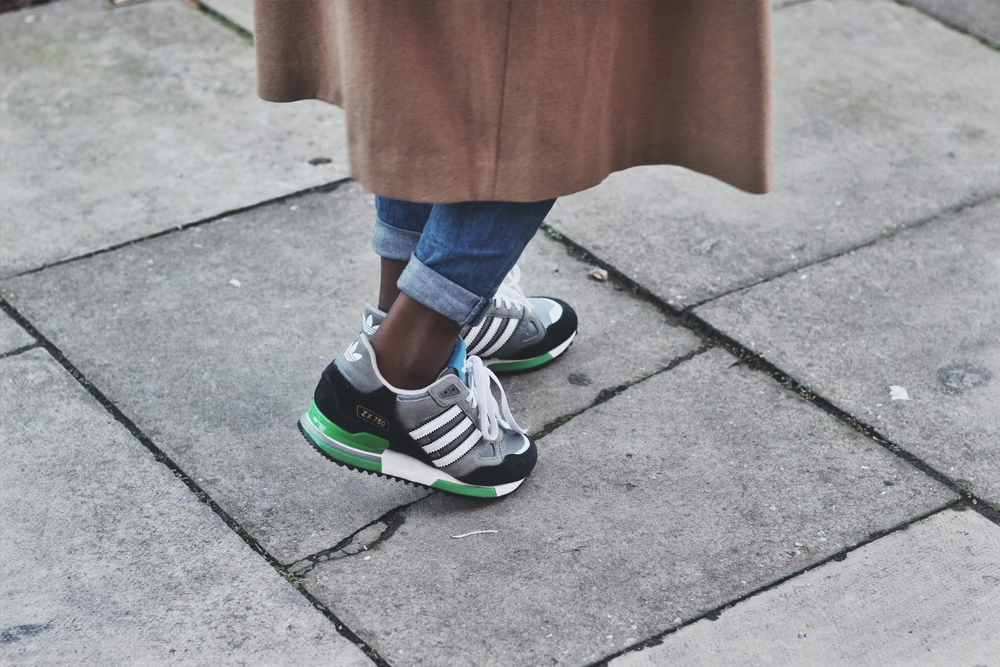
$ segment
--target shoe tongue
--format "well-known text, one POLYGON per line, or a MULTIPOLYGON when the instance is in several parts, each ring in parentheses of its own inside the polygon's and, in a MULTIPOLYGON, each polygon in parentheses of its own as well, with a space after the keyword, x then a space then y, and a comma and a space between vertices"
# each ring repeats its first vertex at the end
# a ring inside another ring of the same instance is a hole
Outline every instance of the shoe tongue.
POLYGON ((459 377, 460 381, 464 384, 466 380, 464 368, 467 354, 465 341, 459 338, 456 343, 455 347, 452 354, 443 371, 439 374, 438 378, 448 375, 455 375, 459 377))

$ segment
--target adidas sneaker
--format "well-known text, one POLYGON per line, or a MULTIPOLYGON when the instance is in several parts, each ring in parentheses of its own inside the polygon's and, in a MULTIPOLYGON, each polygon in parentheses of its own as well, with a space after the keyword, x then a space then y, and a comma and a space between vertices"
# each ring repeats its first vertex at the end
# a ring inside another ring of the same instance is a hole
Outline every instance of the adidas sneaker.
MULTIPOLYGON (((578 323, 575 311, 563 301, 548 297, 526 297, 520 286, 520 270, 516 265, 507 276, 495 295, 491 306, 484 317, 477 325, 463 329, 460 335, 466 344, 469 354, 480 356, 484 364, 496 372, 521 371, 541 366, 561 355, 572 343, 577 335, 578 323)), ((363 315, 362 332, 370 337, 382 322, 387 314, 368 304, 363 315)))
POLYGON ((533 469, 537 456, 536 446, 512 417, 504 391, 495 376, 476 355, 466 357, 465 344, 459 340, 452 358, 434 383, 421 390, 400 390, 389 385, 379 373, 374 352, 364 332, 323 373, 308 411, 300 418, 299 427, 306 439, 324 455, 341 465, 456 494, 481 497, 499 497, 515 491, 533 469), (499 404, 492 391, 494 382, 499 390, 499 404))

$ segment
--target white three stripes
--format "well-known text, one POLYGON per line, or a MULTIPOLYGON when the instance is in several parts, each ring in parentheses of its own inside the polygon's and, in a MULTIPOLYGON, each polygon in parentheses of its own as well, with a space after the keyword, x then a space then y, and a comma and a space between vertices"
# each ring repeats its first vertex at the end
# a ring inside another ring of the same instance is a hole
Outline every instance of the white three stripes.
POLYGON ((518 320, 509 319, 507 325, 495 344, 491 346, 482 353, 483 358, 495 353, 510 339, 518 325, 518 320))
MULTIPOLYGON (((468 430, 473 423, 467 415, 463 414, 460 407, 455 405, 434 419, 409 433, 414 440, 425 437, 447 424, 460 414, 464 415, 460 422, 438 438, 423 446, 424 451, 428 454, 432 454, 448 446, 468 430)), ((482 438, 482 434, 478 428, 474 428, 470 435, 457 447, 447 455, 432 462, 437 468, 445 467, 458 460, 472 449, 482 438)))
POLYGON ((439 438, 429 443, 423 447, 424 451, 428 454, 432 454, 444 448, 450 444, 469 428, 473 424, 468 417, 464 417, 457 425, 439 438))
POLYGON ((482 329, 491 318, 485 317, 474 327, 467 333, 463 340, 465 341, 467 345, 471 345, 476 339, 476 337, 482 329))
POLYGON ((451 408, 434 419, 409 433, 410 437, 416 440, 425 437, 443 426, 449 422, 462 412, 461 408, 457 405, 453 405, 451 408))
POLYGON ((475 347, 469 354, 476 355, 480 353, 480 350, 484 349, 494 337, 499 329, 503 321, 503 318, 494 318, 489 327, 486 333, 475 347))
POLYGON ((482 435, 478 428, 477 428, 460 445, 447 455, 433 462, 436 467, 440 468, 445 467, 456 461, 472 449, 479 441, 482 437, 482 435))

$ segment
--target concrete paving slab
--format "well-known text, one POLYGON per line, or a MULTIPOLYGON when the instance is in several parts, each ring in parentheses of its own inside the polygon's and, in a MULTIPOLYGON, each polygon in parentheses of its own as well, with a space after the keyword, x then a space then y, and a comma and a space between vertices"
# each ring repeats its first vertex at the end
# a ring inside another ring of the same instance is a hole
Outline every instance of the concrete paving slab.
MULTIPOLYGON (((358 333, 363 305, 377 294, 378 260, 369 247, 374 214, 373 197, 354 183, 330 193, 306 196, 90 258, 7 281, 1 290, 99 387, 281 561, 287 563, 329 547, 386 512, 425 493, 402 484, 345 471, 324 460, 304 443, 294 427, 325 365, 358 333)), ((658 310, 587 276, 587 269, 547 238, 538 238, 526 253, 522 283, 531 292, 553 293, 579 305, 583 333, 565 356, 547 369, 509 382, 512 405, 522 423, 537 429, 564 414, 585 409, 604 389, 641 379, 698 346, 690 332, 667 325, 658 310)))
POLYGON ((906 3, 918 7, 939 18, 947 23, 972 34, 990 41, 995 44, 1000 45, 1000 3, 996 0, 905 0, 906 3))
POLYGON ((811 665, 854 667, 884 667, 894 665, 992 665, 1000 653, 1000 576, 1000 528, 975 513, 946 511, 852 552, 845 561, 828 563, 725 611, 717 622, 702 620, 665 638, 663 644, 611 661, 611 667, 658 667, 662 665, 768 667, 811 665))
POLYGON ((3 517, 3 538, 0 542, 0 661, 5 665, 113 665, 167 664, 370 665, 370 661, 303 597, 146 450, 41 348, 0 360, 0 511, 3 517))
POLYGON ((318 565, 305 577, 306 588, 335 608, 337 615, 391 661, 409 665, 512 665, 587 664, 751 591, 906 519, 941 506, 955 497, 950 491, 762 374, 733 366, 734 359, 717 348, 656 376, 595 407, 540 440, 539 467, 519 491, 501 502, 486 504, 436 496, 406 509, 395 532, 352 555, 318 565), (455 539, 471 531, 496 530, 455 539))
POLYGON ((774 12, 775 98, 775 190, 764 198, 747 195, 705 177, 670 167, 642 167, 613 175, 600 187, 557 201, 549 223, 670 302, 684 307, 874 240, 895 226, 927 218, 949 207, 1000 190, 1000 86, 984 86, 984 82, 1000 80, 1000 54, 913 9, 889 1, 867 2, 813 0, 774 12))
POLYGON ((10 318, 6 313, 0 312, 0 355, 34 343, 35 339, 10 318))
POLYGON ((253 0, 200 0, 201 4, 230 21, 237 26, 249 32, 253 33, 253 0))
POLYGON ((875 426, 884 436, 978 494, 1000 504, 1000 341, 997 334, 1000 317, 1000 200, 898 235, 887 241, 699 307, 695 312, 719 329, 764 355, 774 364, 853 415, 875 426))
POLYGON ((342 113, 319 101, 277 106, 256 98, 252 45, 200 11, 179 2, 150 2, 106 10, 103 0, 68 0, 0 16, 0 78, 3 82, 0 121, 0 179, 5 184, 0 206, 3 242, 0 246, 0 275, 31 268, 348 176, 342 113), (314 158, 330 159, 327 164, 310 164, 314 158))

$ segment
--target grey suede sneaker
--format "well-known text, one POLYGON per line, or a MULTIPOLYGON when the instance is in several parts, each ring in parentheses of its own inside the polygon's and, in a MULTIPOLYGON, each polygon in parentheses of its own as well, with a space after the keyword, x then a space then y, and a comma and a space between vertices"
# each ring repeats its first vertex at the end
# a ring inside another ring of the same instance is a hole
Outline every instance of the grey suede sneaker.
POLYGON ((464 496, 497 497, 516 490, 533 469, 537 458, 537 447, 512 417, 505 395, 494 374, 475 356, 466 357, 465 344, 460 339, 450 362, 432 385, 420 390, 400 390, 389 385, 381 376, 367 336, 363 333, 323 373, 310 408, 299 420, 300 431, 315 448, 337 463, 356 470, 370 472, 464 496), (499 389, 499 404, 491 389, 494 382, 499 389))
MULTIPOLYGON (((520 271, 516 265, 505 279, 483 319, 473 327, 467 327, 460 332, 470 355, 480 356, 484 364, 497 373, 527 370, 546 364, 565 352, 573 342, 578 332, 578 322, 576 312, 563 301, 548 297, 526 297, 520 287, 520 271)), ((363 315, 362 332, 370 337, 381 324, 386 314, 373 306, 368 304, 363 315)))

